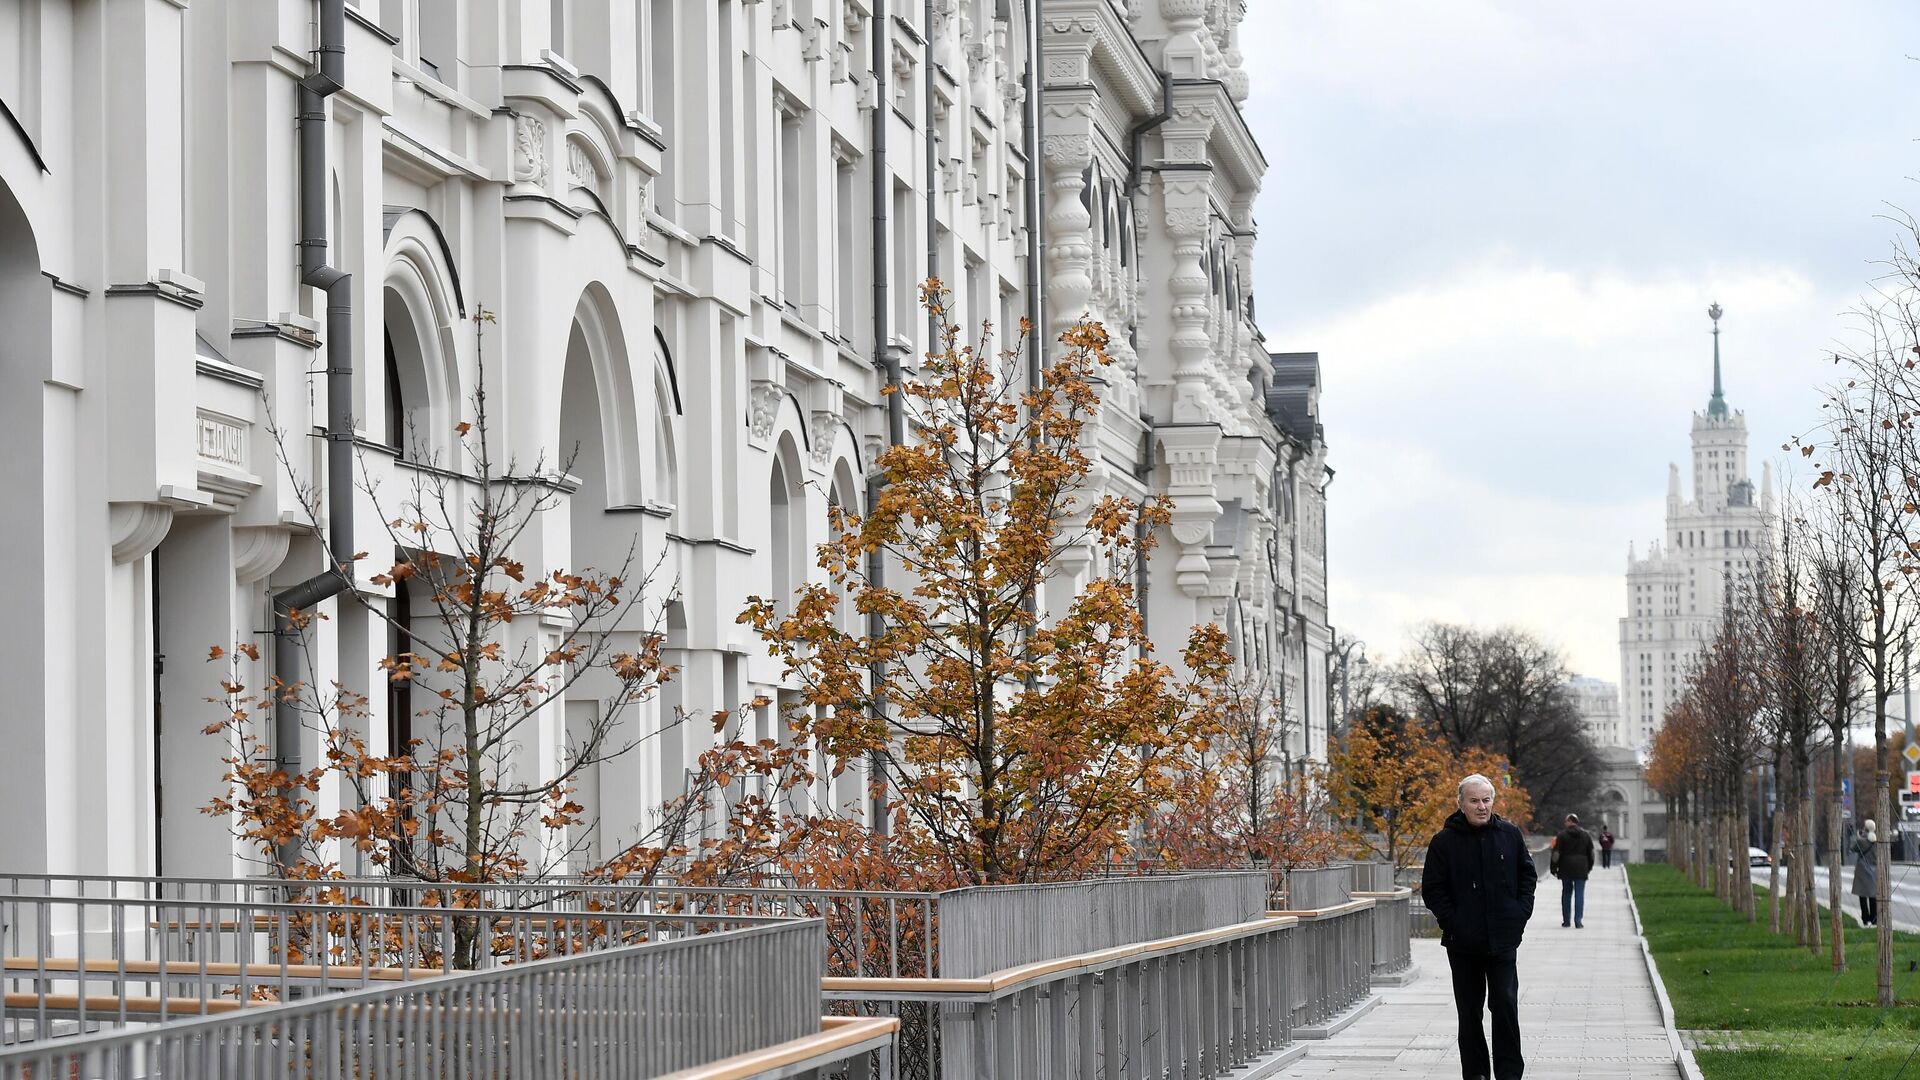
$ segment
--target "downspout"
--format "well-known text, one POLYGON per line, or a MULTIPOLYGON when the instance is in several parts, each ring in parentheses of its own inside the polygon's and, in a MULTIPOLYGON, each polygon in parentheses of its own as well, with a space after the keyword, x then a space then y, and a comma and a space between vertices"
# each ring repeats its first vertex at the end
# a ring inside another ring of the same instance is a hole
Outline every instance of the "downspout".
POLYGON ((1048 342, 1041 284, 1041 260, 1044 252, 1042 187, 1044 180, 1040 154, 1042 121, 1040 59, 1041 26, 1040 11, 1042 0, 1026 0, 1026 119, 1023 146, 1028 171, 1026 197, 1027 241, 1026 276, 1028 319, 1035 337, 1027 353, 1027 374, 1029 390, 1036 391, 1042 386, 1042 352, 1048 342))
MULTIPOLYGON (((901 368, 897 352, 891 347, 890 290, 891 261, 889 257, 891 189, 888 161, 888 113, 890 109, 888 45, 891 34, 886 0, 873 0, 871 60, 876 90, 870 158, 871 172, 873 304, 873 361, 887 388, 897 388, 901 381, 901 368)), ((869 755, 869 819, 876 834, 886 835, 888 825, 884 754, 876 750, 869 755)), ((904 444, 904 403, 898 393, 885 394, 889 446, 904 444)), ((869 677, 878 718, 885 723, 885 708, 877 693, 886 680, 887 666, 883 660, 870 664, 869 677)), ((875 588, 884 587, 886 567, 883 553, 877 549, 868 555, 868 580, 875 588)), ((884 486, 884 476, 876 466, 867 477, 867 509, 871 513, 884 486)), ((877 640, 885 631, 885 618, 877 612, 868 615, 867 634, 877 640)))
MULTIPOLYGON (((350 586, 354 537, 352 472, 353 454, 351 277, 328 263, 327 213, 329 165, 326 152, 327 122, 326 99, 342 88, 344 80, 345 0, 320 0, 318 69, 298 84, 298 139, 300 155, 299 243, 303 286, 326 290, 326 327, 328 416, 325 436, 330 560, 334 565, 274 596, 273 674, 291 685, 301 660, 302 631, 294 615, 343 592, 350 586)), ((282 695, 275 705, 273 744, 277 768, 289 776, 303 769, 300 751, 301 721, 295 704, 282 695)), ((282 870, 297 857, 297 841, 289 841, 276 854, 282 870)))
MULTIPOLYGON (((934 50, 933 35, 934 15, 933 0, 923 0, 923 24, 925 31, 923 38, 923 115, 925 168, 926 270, 923 280, 935 279, 940 276, 937 212, 937 164, 938 140, 935 128, 934 50)), ((939 348, 939 337, 936 317, 928 311, 928 350, 939 348)), ((950 289, 954 283, 942 282, 950 289)))
POLYGON ((1144 119, 1130 131, 1131 155, 1126 190, 1129 200, 1136 196, 1144 173, 1143 157, 1145 136, 1169 120, 1173 112, 1173 85, 1171 77, 1166 72, 1157 72, 1161 85, 1162 103, 1158 113, 1144 119))

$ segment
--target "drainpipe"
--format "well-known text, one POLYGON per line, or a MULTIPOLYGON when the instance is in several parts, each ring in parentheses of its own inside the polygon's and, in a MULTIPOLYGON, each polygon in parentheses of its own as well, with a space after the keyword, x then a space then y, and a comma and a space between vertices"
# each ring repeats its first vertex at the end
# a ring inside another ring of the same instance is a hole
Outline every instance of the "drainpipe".
MULTIPOLYGON (((890 237, 891 178, 888 163, 890 41, 891 33, 887 0, 873 0, 871 59, 876 88, 871 137, 872 262, 873 280, 873 361, 889 389, 901 385, 901 368, 896 351, 891 347, 890 237)), ((886 835, 888 823, 884 755, 877 751, 870 754, 869 817, 876 834, 886 835)), ((897 392, 885 395, 889 445, 904 444, 904 403, 897 392)), ((876 587, 885 587, 885 555, 877 550, 868 556, 868 579, 876 587)), ((867 508, 871 513, 885 483, 878 468, 870 472, 867 481, 867 508)), ((870 685, 877 690, 886 680, 887 664, 878 660, 870 666, 870 685)), ((868 615, 868 636, 876 639, 885 632, 885 618, 876 612, 868 615)), ((879 719, 885 722, 885 707, 876 700, 875 708, 879 719)))
MULTIPOLYGON (((934 52, 933 32, 934 20, 933 0, 923 0, 923 126, 924 130, 926 233, 926 280, 938 277, 940 272, 937 212, 937 168, 938 140, 935 127, 934 52)), ((927 317, 929 350, 939 347, 936 318, 930 312, 927 317)), ((944 282, 951 289, 953 282, 944 282)))
MULTIPOLYGON (((290 684, 300 663, 303 634, 292 616, 346 590, 350 586, 354 537, 352 471, 353 457, 351 276, 328 264, 327 210, 330 187, 326 150, 327 112, 324 101, 343 87, 344 75, 345 0, 320 0, 318 69, 299 83, 298 136, 300 155, 299 241, 303 286, 326 290, 327 412, 326 430, 329 545, 333 566, 273 596, 274 629, 273 668, 275 675, 290 684)), ((282 699, 276 704, 273 742, 277 768, 290 775, 303 768, 300 752, 301 723, 296 704, 282 699)), ((276 855, 283 869, 298 856, 295 844, 289 841, 276 855)))
POLYGON ((1171 77, 1166 72, 1158 72, 1162 99, 1160 111, 1137 124, 1130 132, 1131 153, 1126 191, 1129 200, 1136 196, 1144 173, 1143 157, 1145 136, 1169 120, 1173 111, 1173 85, 1171 77))
POLYGON ((1028 224, 1026 282, 1028 297, 1028 317, 1035 338, 1027 352, 1027 374, 1029 389, 1037 391, 1041 387, 1042 351, 1048 340, 1041 285, 1041 259, 1044 251, 1042 185, 1044 181, 1040 151, 1042 118, 1040 60, 1041 24, 1040 9, 1042 0, 1026 0, 1026 65, 1025 69, 1026 119, 1023 146, 1029 172, 1026 194, 1026 217, 1028 224))

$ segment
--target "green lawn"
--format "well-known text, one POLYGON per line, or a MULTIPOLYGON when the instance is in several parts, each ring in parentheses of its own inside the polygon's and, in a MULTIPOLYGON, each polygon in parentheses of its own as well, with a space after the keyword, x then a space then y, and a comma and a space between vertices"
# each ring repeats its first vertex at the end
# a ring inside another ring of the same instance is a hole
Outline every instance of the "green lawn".
POLYGON ((1895 991, 1902 1004, 1888 1011, 1875 1007, 1874 931, 1847 924, 1848 971, 1835 975, 1825 950, 1818 956, 1765 928, 1765 894, 1760 895, 1761 923, 1751 925, 1667 864, 1629 865, 1629 878, 1647 937, 1673 1005, 1677 1026, 1725 1048, 1697 1050, 1696 1056, 1708 1080, 1889 1080, 1903 1073, 1920 1080, 1920 973, 1920 940, 1909 934, 1896 934, 1895 991))

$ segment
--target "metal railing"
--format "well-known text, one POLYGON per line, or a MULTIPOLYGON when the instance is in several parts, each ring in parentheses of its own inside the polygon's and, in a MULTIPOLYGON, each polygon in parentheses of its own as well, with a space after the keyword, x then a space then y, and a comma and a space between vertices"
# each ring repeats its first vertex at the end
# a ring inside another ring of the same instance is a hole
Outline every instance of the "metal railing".
MULTIPOLYGON (((465 1080, 551 1076, 588 1080, 657 1076, 808 1039, 821 1033, 822 926, 817 920, 748 928, 538 960, 506 967, 255 1007, 136 1029, 78 1036, 0 1052, 0 1080, 77 1077, 86 1080, 285 1080, 359 1080, 370 1077, 459 1077, 465 1080)), ((831 1060, 845 1063, 858 1056, 866 1075, 876 1040, 869 1039, 831 1060)))
POLYGON ((1209 930, 1262 918, 1265 911, 1267 880, 1263 872, 1223 872, 1173 876, 1106 879, 1067 883, 966 888, 940 894, 939 973, 946 978, 967 978, 1036 961, 1209 930))
POLYGON ((1354 888, 1355 870, 1350 864, 1337 864, 1332 866, 1317 868, 1297 868, 1287 872, 1286 910, 1316 910, 1333 907, 1346 902, 1354 888))
POLYGON ((5 985, 5 1011, 0 1023, 0 1042, 15 1044, 97 1026, 154 1023, 231 1011, 246 1005, 440 976, 464 969, 490 969, 542 959, 769 924, 766 918, 655 913, 482 911, 442 908, 88 897, 0 895, 0 983, 5 985))
POLYGON ((1372 975, 1377 978, 1402 972, 1411 967, 1412 889, 1402 887, 1387 891, 1355 894, 1373 900, 1374 949, 1372 975))
POLYGON ((941 893, 714 886, 601 884, 578 881, 474 884, 429 883, 399 879, 337 879, 298 881, 264 878, 156 878, 57 875, 0 875, 0 889, 65 896, 116 896, 229 903, 277 902, 327 906, 435 906, 514 912, 650 913, 723 916, 734 918, 821 918, 827 927, 827 972, 841 976, 924 977, 939 974, 938 943, 941 893))
POLYGON ((1363 1000, 1370 991, 1375 949, 1371 900, 1355 900, 1321 913, 1294 913, 1299 920, 1290 956, 1292 977, 1292 1018, 1295 1028, 1324 1025, 1363 1000))
POLYGON ((1262 917, 1247 923, 1080 955, 1054 955, 1049 962, 968 979, 908 980, 828 980, 827 996, 859 1010, 903 1019, 900 1074, 904 1080, 1062 1080, 1081 1077, 1220 1077, 1284 1049, 1292 1040, 1294 919, 1262 917))

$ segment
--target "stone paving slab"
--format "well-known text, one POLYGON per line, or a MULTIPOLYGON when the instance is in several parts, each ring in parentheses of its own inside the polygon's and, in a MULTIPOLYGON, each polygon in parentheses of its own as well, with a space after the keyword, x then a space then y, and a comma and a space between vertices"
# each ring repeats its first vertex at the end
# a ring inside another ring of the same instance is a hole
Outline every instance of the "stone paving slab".
MULTIPOLYGON (((1674 1080, 1679 1074, 1629 906, 1623 869, 1596 870, 1587 887, 1585 929, 1563 929, 1559 924, 1559 881, 1545 877, 1519 961, 1521 1029, 1529 1076, 1554 1080, 1674 1080)), ((1307 1056, 1278 1075, 1285 1080, 1457 1080, 1460 1076, 1449 967, 1437 940, 1416 939, 1412 947, 1418 975, 1408 986, 1376 988, 1381 1004, 1334 1038, 1311 1045, 1307 1056)))

